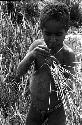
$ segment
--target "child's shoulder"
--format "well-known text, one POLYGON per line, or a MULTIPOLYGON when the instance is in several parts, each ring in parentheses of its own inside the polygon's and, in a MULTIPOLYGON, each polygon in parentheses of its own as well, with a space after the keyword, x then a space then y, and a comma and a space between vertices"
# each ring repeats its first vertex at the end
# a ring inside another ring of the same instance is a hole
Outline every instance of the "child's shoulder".
POLYGON ((29 49, 30 51, 37 47, 39 45, 44 45, 45 44, 44 39, 39 39, 35 40, 30 46, 29 49))
POLYGON ((75 62, 75 54, 73 50, 71 48, 65 44, 64 45, 64 53, 63 51, 65 61, 69 63, 74 62, 75 62))
POLYGON ((64 52, 70 55, 75 55, 73 49, 68 46, 69 45, 64 44, 64 52))

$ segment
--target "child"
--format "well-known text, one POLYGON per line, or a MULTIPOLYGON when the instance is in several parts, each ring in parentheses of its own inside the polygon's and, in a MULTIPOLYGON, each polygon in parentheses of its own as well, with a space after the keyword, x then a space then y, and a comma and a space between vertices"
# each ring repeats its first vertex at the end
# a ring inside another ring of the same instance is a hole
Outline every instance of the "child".
POLYGON ((65 125, 66 120, 64 108, 60 97, 59 100, 57 96, 55 84, 51 74, 49 66, 51 66, 54 59, 58 64, 58 62, 72 73, 74 73, 73 67, 74 67, 73 61, 74 63, 75 59, 75 56, 72 50, 67 46, 63 42, 69 27, 69 19, 70 19, 68 7, 63 3, 57 2, 55 3, 50 3, 46 5, 43 9, 41 13, 40 20, 40 26, 42 31, 43 37, 43 39, 39 39, 33 42, 30 47, 29 50, 29 51, 21 62, 19 63, 17 71, 17 75, 20 76, 21 76, 27 72, 33 61, 34 63, 34 67, 32 71, 32 73, 29 79, 30 84, 31 102, 30 108, 27 117, 26 121, 26 125, 42 125, 47 118, 48 120, 48 125, 65 125), (51 85, 51 94, 50 91, 50 83, 51 85), (50 103, 49 101, 50 98, 50 103))

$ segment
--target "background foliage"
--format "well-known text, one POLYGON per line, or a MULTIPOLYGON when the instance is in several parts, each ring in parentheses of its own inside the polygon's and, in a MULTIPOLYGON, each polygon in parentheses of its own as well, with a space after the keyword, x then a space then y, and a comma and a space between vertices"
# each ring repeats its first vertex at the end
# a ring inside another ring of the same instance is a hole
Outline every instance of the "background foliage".
MULTIPOLYGON (((42 35, 39 26, 39 21, 40 12, 43 7, 49 1, 39 0, 24 0, 19 1, 1 1, 0 4, 0 124, 3 125, 21 125, 25 124, 26 115, 28 112, 28 110, 30 102, 30 97, 28 85, 28 73, 21 78, 19 84, 17 84, 14 80, 15 75, 18 64, 23 58, 26 54, 30 45, 34 40, 42 37, 42 35)), ((70 1, 68 0, 64 0, 62 1, 67 3, 65 4, 68 4, 71 15, 70 26, 70 28, 66 37, 65 42, 71 47, 72 47, 76 55, 76 60, 80 62, 80 63, 77 63, 77 71, 79 75, 80 80, 81 78, 81 71, 80 73, 81 66, 81 61, 82 45, 81 41, 82 29, 81 27, 82 23, 82 16, 81 12, 82 12, 81 8, 82 2, 78 0, 79 1, 73 1, 75 0, 70 1)))

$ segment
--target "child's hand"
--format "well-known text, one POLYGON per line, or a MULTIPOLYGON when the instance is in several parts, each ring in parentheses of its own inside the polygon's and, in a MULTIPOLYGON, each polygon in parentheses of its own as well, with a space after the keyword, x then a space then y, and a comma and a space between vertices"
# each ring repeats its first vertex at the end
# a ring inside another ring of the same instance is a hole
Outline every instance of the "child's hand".
POLYGON ((54 57, 56 56, 52 56, 51 54, 50 59, 56 63, 57 64, 59 64, 59 62, 57 58, 54 57))
POLYGON ((37 47, 32 50, 33 57, 36 59, 40 58, 44 58, 45 60, 45 58, 50 56, 50 53, 48 48, 46 47, 48 46, 42 45, 38 45, 37 47))
POLYGON ((50 51, 46 45, 39 45, 35 48, 33 49, 35 50, 32 50, 33 57, 36 59, 38 65, 41 66, 44 64, 44 63, 49 65, 49 66, 53 64, 53 60, 54 61, 58 64, 58 60, 53 56, 50 54, 50 51))

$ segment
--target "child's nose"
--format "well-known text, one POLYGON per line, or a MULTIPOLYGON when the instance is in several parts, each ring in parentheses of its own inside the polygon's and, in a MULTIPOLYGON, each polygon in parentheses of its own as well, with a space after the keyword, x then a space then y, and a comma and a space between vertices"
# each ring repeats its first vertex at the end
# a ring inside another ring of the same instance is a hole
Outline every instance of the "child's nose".
POLYGON ((53 35, 51 37, 51 42, 55 42, 56 41, 56 37, 57 36, 53 35))

